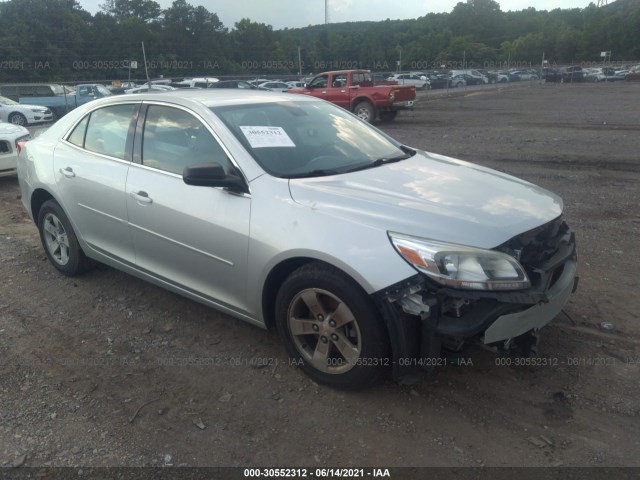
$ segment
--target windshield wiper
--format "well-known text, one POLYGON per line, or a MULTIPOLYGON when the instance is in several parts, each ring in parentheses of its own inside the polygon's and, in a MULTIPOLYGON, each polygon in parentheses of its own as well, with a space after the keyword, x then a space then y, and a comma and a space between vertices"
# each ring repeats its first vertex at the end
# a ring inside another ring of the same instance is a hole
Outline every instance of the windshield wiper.
POLYGON ((334 169, 318 169, 307 172, 300 173, 288 175, 287 178, 299 178, 314 177, 325 176, 336 175, 344 172, 339 171, 334 169))
POLYGON ((390 163, 394 163, 400 161, 410 158, 416 154, 416 151, 403 145, 399 147, 405 154, 389 157, 382 157, 377 159, 372 162, 360 165, 355 166, 345 172, 353 172, 377 167, 386 164, 390 163))

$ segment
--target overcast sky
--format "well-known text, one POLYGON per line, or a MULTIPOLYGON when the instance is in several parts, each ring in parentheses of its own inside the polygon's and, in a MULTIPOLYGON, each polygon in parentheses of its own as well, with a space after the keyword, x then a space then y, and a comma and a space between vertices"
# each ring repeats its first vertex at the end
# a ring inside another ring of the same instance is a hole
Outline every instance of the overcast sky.
MULTIPOLYGON (((192 6, 203 5, 210 11, 217 14, 226 27, 232 28, 236 22, 244 18, 249 18, 253 21, 272 25, 274 29, 293 28, 324 23, 324 0, 187 0, 192 6)), ((353 21, 376 21, 389 19, 401 19, 416 18, 431 12, 450 12, 459 0, 329 0, 329 22, 334 23, 353 21)), ((541 10, 549 10, 557 8, 585 8, 592 0, 498 0, 503 11, 524 9, 531 7, 541 10)), ((86 10, 95 14, 104 0, 79 0, 79 4, 86 10)), ((171 6, 172 0, 155 0, 164 8, 171 6)))

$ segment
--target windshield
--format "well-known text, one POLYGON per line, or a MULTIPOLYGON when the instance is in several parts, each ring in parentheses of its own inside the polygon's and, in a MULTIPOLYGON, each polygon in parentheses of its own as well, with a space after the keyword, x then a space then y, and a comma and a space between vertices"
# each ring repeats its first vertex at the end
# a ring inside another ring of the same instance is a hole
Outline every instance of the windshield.
POLYGON ((381 160, 390 161, 404 159, 407 153, 396 142, 341 108, 323 102, 287 101, 286 102, 236 105, 216 107, 211 108, 220 118, 264 170, 275 176, 284 178, 309 177, 343 173, 379 165, 381 160))
POLYGON ((16 105, 19 103, 5 97, 0 96, 0 104, 3 105, 16 105))

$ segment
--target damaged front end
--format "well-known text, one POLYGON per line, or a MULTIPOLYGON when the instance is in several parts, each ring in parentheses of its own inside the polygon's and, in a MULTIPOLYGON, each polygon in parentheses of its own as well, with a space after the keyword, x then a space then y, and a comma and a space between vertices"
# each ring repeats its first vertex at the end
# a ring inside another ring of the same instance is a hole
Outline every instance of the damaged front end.
POLYGON ((390 234, 392 242, 400 254, 421 273, 378 292, 374 296, 386 322, 393 347, 394 377, 402 383, 412 383, 417 375, 417 366, 433 366, 442 346, 458 351, 465 342, 478 342, 497 351, 528 355, 535 343, 535 333, 553 319, 562 309, 577 286, 577 258, 574 234, 561 216, 551 222, 519 235, 489 251, 416 240, 406 236, 390 234), (426 361, 417 362, 412 359, 422 359, 426 361))

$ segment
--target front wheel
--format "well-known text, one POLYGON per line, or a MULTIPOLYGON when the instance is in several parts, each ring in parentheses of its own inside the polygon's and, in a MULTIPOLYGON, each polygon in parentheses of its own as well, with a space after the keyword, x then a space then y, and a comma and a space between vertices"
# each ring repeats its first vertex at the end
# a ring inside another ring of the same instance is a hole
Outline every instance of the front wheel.
POLYGON ((375 115, 374 109, 370 102, 366 101, 360 101, 355 107, 353 112, 360 118, 365 121, 371 123, 374 121, 375 115))
POLYGON ((81 248, 77 238, 68 218, 58 203, 53 200, 48 200, 42 206, 38 215, 38 226, 43 247, 47 256, 54 267, 66 276, 74 276, 83 272, 88 268, 89 262, 81 248))
POLYGON ((376 380, 383 368, 389 363, 387 335, 380 314, 362 289, 339 270, 319 262, 314 262, 297 269, 286 279, 277 295, 276 304, 276 321, 279 333, 289 354, 308 376, 319 383, 339 388, 359 388, 370 384, 376 380))
POLYGON ((15 125, 23 126, 24 127, 28 126, 28 122, 26 118, 23 114, 19 113, 13 113, 8 117, 9 122, 15 125))

